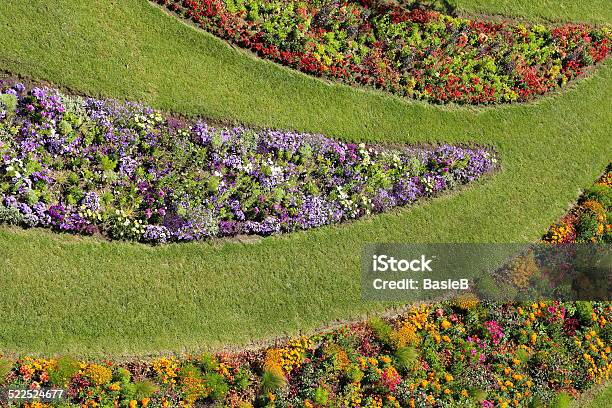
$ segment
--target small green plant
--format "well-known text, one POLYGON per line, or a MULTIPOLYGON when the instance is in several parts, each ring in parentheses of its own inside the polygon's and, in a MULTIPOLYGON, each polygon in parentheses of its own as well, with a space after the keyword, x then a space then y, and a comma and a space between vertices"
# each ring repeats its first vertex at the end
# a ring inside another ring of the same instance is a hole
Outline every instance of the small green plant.
POLYGON ((136 381, 134 384, 134 399, 141 400, 146 398, 150 398, 158 389, 157 385, 150 380, 144 380, 140 381, 136 381))
POLYGON ((210 372, 205 374, 203 379, 206 385, 210 390, 209 397, 216 401, 220 401, 225 397, 229 390, 229 386, 223 376, 215 372, 210 372))
POLYGON ((585 191, 584 194, 585 199, 590 200, 594 200, 599 202, 606 208, 612 207, 612 188, 600 185, 595 185, 585 191))
POLYGON ((62 135, 66 135, 72 132, 74 130, 73 129, 72 125, 68 122, 64 120, 58 124, 58 129, 60 134, 62 135))
POLYGON ((400 348, 396 350, 394 355, 397 361, 398 366, 403 369, 409 370, 413 368, 418 358, 418 351, 413 347, 409 346, 405 346, 400 348))
POLYGON ((218 362, 215 356, 211 354, 207 353, 205 353, 200 356, 198 360, 198 363, 204 372, 213 371, 218 367, 218 362))
POLYGON ((246 390, 249 386, 251 382, 250 379, 250 373, 248 370, 240 368, 234 377, 234 384, 237 390, 241 391, 246 390))
POLYGON ((103 171, 114 171, 116 168, 118 163, 117 160, 112 160, 110 157, 106 156, 101 156, 100 159, 100 164, 102 168, 103 171))
POLYGON ((117 381, 123 383, 129 383, 131 379, 131 374, 128 369, 122 368, 118 368, 115 372, 113 378, 114 381, 117 381))
POLYGON ((594 237, 596 237, 598 228, 598 223, 597 219, 593 214, 589 213, 585 213, 581 215, 577 224, 577 242, 591 242, 594 237))
POLYGON ((349 381, 353 383, 357 383, 361 381, 362 380, 364 376, 364 372, 358 367, 354 365, 348 368, 346 374, 349 381))
POLYGON ((0 224, 3 223, 10 225, 20 225, 23 223, 24 219, 23 215, 19 211, 17 208, 11 207, 6 207, 0 204, 0 224))
POLYGON ((270 370, 265 370, 262 376, 261 383, 262 392, 267 393, 273 392, 278 390, 285 386, 286 380, 280 374, 270 370))
POLYGON ((322 406, 326 406, 328 404, 329 400, 329 392, 326 388, 319 386, 315 391, 314 398, 314 402, 318 405, 322 406))
POLYGON ((18 100, 16 96, 15 95, 7 94, 0 94, 0 110, 2 110, 6 111, 8 115, 12 115, 16 110, 18 100))
POLYGON ((487 392, 481 389, 477 388, 471 388, 470 391, 471 398, 476 402, 480 403, 484 400, 485 400, 487 396, 487 392))
POLYGON ((202 373, 199 368, 192 364, 187 364, 181 368, 180 375, 181 378, 188 378, 201 379, 202 377, 202 373))
POLYGON ((369 321, 369 325, 372 331, 377 338, 382 342, 386 344, 391 344, 391 335, 393 330, 391 326, 380 318, 375 318, 369 321))
POLYGON ((53 369, 49 370, 49 377, 51 381, 54 385, 61 386, 65 386, 76 373, 80 370, 80 366, 78 361, 74 358, 65 356, 58 359, 56 366, 53 369))

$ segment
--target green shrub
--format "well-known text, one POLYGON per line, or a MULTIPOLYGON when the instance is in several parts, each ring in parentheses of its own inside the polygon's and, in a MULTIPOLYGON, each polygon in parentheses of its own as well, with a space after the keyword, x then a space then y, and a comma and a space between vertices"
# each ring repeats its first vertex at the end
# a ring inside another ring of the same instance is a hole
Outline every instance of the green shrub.
POLYGON ((4 223, 10 225, 20 225, 23 223, 24 219, 23 215, 19 211, 19 210, 13 207, 6 207, 0 204, 0 224, 4 223))
POLYGON ((484 400, 485 400, 488 394, 486 391, 478 388, 470 388, 470 393, 472 400, 476 401, 476 402, 480 403, 484 400))
POLYGON ((60 134, 62 135, 66 135, 72 132, 74 130, 73 129, 72 125, 68 122, 64 120, 62 120, 58 125, 58 129, 60 134))
POLYGON ((593 238, 597 237, 597 230, 599 224, 595 215, 590 213, 585 213, 580 216, 578 221, 576 229, 577 233, 577 242, 591 242, 593 238))
POLYGON ((251 376, 249 371, 245 369, 241 368, 237 372, 234 377, 234 384, 236 388, 238 391, 242 391, 246 390, 249 386, 251 382, 250 377, 251 376))
POLYGON ((11 115, 16 111, 18 99, 15 95, 7 94, 0 94, 0 110, 2 110, 6 111, 8 115, 11 115))
POLYGON ((592 323, 593 305, 590 301, 576 301, 576 315, 577 317, 583 325, 589 325, 592 323))
POLYGON ((348 379, 352 383, 356 383, 360 382, 363 378, 364 376, 364 372, 356 366, 350 366, 347 370, 346 374, 348 379))
POLYGON ((136 381, 134 384, 134 399, 139 400, 146 398, 150 398, 158 389, 157 385, 150 380, 144 380, 140 381, 136 381))
POLYGON ((265 393, 274 392, 278 390, 284 386, 286 381, 284 377, 273 371, 267 370, 262 374, 261 385, 262 391, 265 393))
POLYGON ((49 377, 51 381, 54 385, 61 386, 65 386, 75 374, 79 371, 80 367, 79 362, 75 359, 71 357, 61 357, 57 362, 57 364, 54 368, 49 370, 49 377))
POLYGON ((413 368, 418 358, 418 351, 414 347, 406 346, 407 347, 402 347, 397 350, 394 355, 397 361, 397 365, 401 368, 408 370, 413 368))
POLYGON ((612 188, 601 185, 595 185, 585 191, 584 194, 585 199, 598 201, 608 210, 612 205, 612 188))
POLYGON ((322 406, 326 406, 328 404, 329 400, 329 391, 323 387, 319 386, 315 391, 314 398, 314 402, 318 405, 322 406))
POLYGON ((369 326, 377 339, 383 343, 387 345, 391 345, 391 336, 393 329, 388 323, 379 318, 375 318, 369 321, 369 326))
POLYGON ((131 374, 128 369, 122 368, 118 368, 115 372, 113 378, 114 381, 117 381, 123 383, 129 383, 131 379, 131 374))
POLYGON ((198 363, 202 370, 206 372, 209 371, 214 371, 218 366, 218 362, 215 356, 211 354, 207 353, 205 353, 200 356, 198 360, 198 363))
POLYGON ((229 386, 223 376, 215 372, 211 372, 204 375, 204 380, 207 386, 210 390, 209 397, 216 401, 220 401, 225 397, 229 390, 229 386))
POLYGON ((202 373, 199 368, 192 364, 187 364, 181 368, 180 375, 181 378, 190 378, 199 379, 203 378, 202 373))

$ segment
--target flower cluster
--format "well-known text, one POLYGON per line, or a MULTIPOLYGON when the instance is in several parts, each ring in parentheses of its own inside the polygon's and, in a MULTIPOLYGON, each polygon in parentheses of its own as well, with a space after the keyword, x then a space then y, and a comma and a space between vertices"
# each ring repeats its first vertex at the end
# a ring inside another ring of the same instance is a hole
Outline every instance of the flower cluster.
POLYGON ((433 10, 407 7, 405 2, 391 0, 155 0, 206 30, 270 59, 311 74, 336 79, 349 83, 377 87, 397 94, 439 103, 451 102, 477 104, 524 101, 563 85, 583 73, 585 69, 606 58, 610 52, 611 29, 572 24, 550 27, 539 24, 529 25, 515 22, 453 17, 433 10))
POLYGON ((118 364, 84 362, 65 357, 57 359, 22 358, 15 361, 0 357, 0 380, 9 386, 34 388, 55 386, 67 389, 68 398, 64 406, 187 407, 191 406, 266 407, 438 407, 461 406, 504 407, 549 406, 557 399, 575 396, 592 385, 608 379, 612 368, 610 319, 612 311, 609 303, 548 301, 510 304, 476 302, 467 309, 451 303, 415 306, 395 319, 356 323, 305 338, 295 339, 265 350, 193 356, 159 358, 152 361, 132 361, 118 364), (414 330, 407 342, 397 342, 398 333, 408 326, 414 330))
POLYGON ((496 156, 488 149, 451 146, 390 148, 339 142, 319 135, 242 128, 214 128, 201 121, 189 124, 170 118, 141 105, 66 96, 53 89, 34 88, 29 93, 19 83, 0 94, 0 190, 0 223, 51 228, 58 231, 86 234, 101 234, 109 238, 156 243, 199 240, 211 237, 244 234, 264 235, 310 228, 353 219, 413 203, 417 200, 472 181, 495 168, 496 156))
POLYGON ((612 163, 595 185, 585 191, 574 208, 558 222, 552 226, 543 238, 544 242, 557 243, 612 243, 612 163))

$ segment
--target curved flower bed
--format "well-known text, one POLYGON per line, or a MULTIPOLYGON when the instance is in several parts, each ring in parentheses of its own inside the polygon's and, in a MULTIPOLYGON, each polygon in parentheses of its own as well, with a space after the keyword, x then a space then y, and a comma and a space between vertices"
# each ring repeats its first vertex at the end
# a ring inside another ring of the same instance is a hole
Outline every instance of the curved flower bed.
POLYGON ((515 22, 457 18, 431 10, 406 8, 401 1, 371 0, 324 0, 310 1, 288 0, 155 0, 206 30, 263 56, 307 73, 341 80, 348 83, 374 86, 401 95, 440 103, 453 102, 475 104, 524 101, 565 84, 608 55, 612 33, 610 29, 571 24, 551 28, 540 24, 529 25, 515 22))
MULTIPOLYGON (((0 381, 12 388, 56 387, 66 389, 67 402, 80 406, 161 407, 211 406, 246 407, 499 407, 566 407, 569 399, 588 387, 608 378, 611 372, 610 353, 612 308, 607 304, 584 302, 573 303, 543 302, 515 305, 485 304, 466 298, 449 304, 414 307, 397 319, 354 324, 312 336, 290 340, 282 345, 258 351, 181 357, 170 357, 125 363, 79 361, 69 358, 50 359, 25 357, 15 361, 0 358, 0 381)), ((45 406, 39 403, 30 406, 45 406)))
POLYGON ((544 241, 554 243, 612 243, 612 163, 595 185, 585 191, 574 208, 556 224, 552 226, 544 237, 544 241))
POLYGON ((84 234, 102 234, 110 238, 156 243, 198 240, 210 237, 243 234, 268 234, 311 228, 352 219, 404 205, 472 181, 494 169, 496 157, 486 149, 448 146, 395 149, 343 143, 318 135, 240 128, 214 128, 201 121, 191 126, 139 105, 66 96, 53 89, 34 88, 29 93, 19 84, 0 94, 0 222, 84 234))

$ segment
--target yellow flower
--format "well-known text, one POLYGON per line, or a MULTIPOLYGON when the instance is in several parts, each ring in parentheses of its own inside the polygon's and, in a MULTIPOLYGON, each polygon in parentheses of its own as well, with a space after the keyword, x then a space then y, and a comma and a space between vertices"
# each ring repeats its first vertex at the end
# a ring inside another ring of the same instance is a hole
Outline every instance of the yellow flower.
POLYGON ((445 380, 446 382, 450 382, 454 380, 454 377, 450 374, 446 373, 448 374, 445 374, 445 380))
POLYGON ((136 400, 131 400, 129 403, 129 408, 136 408, 138 403, 136 400))
POLYGON ((468 391, 466 389, 462 389, 460 393, 460 395, 467 398, 469 395, 468 391))
POLYGON ((90 379, 91 379, 94 384, 98 386, 106 384, 110 382, 112 378, 112 373, 111 369, 105 366, 94 364, 90 364, 85 370, 85 375, 90 379))
POLYGON ((441 326, 443 329, 447 329, 453 326, 452 325, 448 320, 443 320, 441 324, 441 326))
POLYGON ((442 340, 444 340, 446 342, 451 342, 451 340, 449 336, 445 335, 443 337, 442 335, 442 340))

